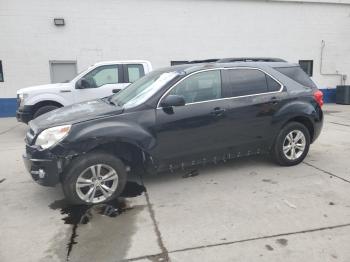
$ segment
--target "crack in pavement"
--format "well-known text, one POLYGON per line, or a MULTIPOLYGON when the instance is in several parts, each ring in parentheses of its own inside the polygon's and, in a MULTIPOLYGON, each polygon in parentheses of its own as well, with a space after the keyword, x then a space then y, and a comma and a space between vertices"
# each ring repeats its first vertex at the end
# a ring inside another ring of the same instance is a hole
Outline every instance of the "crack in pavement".
MULTIPOLYGON (((155 217, 155 213, 151 203, 150 202, 149 195, 147 191, 145 191, 145 195, 148 209, 154 226, 155 233, 157 237, 158 244, 162 252, 162 253, 154 255, 149 256, 145 256, 145 258, 152 259, 157 258, 159 262, 160 261, 170 261, 168 254, 169 253, 165 246, 163 241, 162 238, 161 233, 159 229, 158 224, 155 217)), ((144 182, 141 175, 140 174, 140 179, 143 186, 145 187, 144 182)), ((125 261, 135 261, 134 260, 128 260, 125 261)))
POLYGON ((332 173, 328 171, 322 169, 318 167, 304 161, 302 163, 309 166, 314 168, 322 172, 331 176, 333 176, 348 183, 350 183, 350 181, 346 179, 332 173))
POLYGON ((7 178, 2 178, 4 179, 0 179, 0 183, 4 182, 6 179, 7 178))
MULTIPOLYGON (((225 242, 214 244, 205 245, 186 248, 170 251, 168 251, 168 254, 183 252, 188 251, 201 249, 214 247, 221 246, 230 245, 240 243, 255 241, 265 239, 294 235, 303 234, 321 231, 328 230, 336 229, 338 228, 349 227, 350 223, 345 223, 347 224, 342 224, 333 226, 323 227, 312 229, 299 231, 283 233, 258 237, 244 239, 233 241, 225 242)), ((155 255, 143 256, 125 260, 126 261, 135 261, 143 259, 150 259, 158 257, 161 254, 157 254, 155 255)))
POLYGON ((0 132, 0 135, 2 135, 12 130, 21 125, 22 124, 18 124, 14 126, 9 128, 10 129, 3 130, 5 131, 0 132))
POLYGON ((215 244, 204 245, 200 246, 181 249, 170 251, 168 252, 171 253, 176 253, 185 251, 194 250, 213 247, 220 246, 229 245, 239 243, 254 241, 258 240, 267 239, 285 236, 301 234, 310 233, 319 231, 330 230, 338 228, 346 227, 350 226, 350 223, 346 223, 348 224, 343 224, 334 226, 324 227, 312 229, 293 232, 282 233, 278 234, 259 237, 245 239, 234 241, 226 242, 215 244))
POLYGON ((330 121, 329 123, 330 123, 343 126, 348 127, 350 127, 350 125, 341 123, 335 122, 330 121))

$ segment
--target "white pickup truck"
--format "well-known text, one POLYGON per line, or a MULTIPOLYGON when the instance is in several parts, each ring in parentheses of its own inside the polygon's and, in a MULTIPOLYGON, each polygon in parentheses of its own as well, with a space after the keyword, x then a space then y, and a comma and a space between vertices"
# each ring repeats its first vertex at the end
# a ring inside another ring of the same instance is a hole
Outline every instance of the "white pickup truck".
POLYGON ((129 60, 127 61, 112 61, 96 63, 81 73, 69 82, 27 87, 17 90, 17 108, 16 116, 18 121, 26 123, 42 114, 46 113, 57 108, 84 101, 106 97, 112 95, 151 71, 152 67, 150 62, 142 60, 129 60))

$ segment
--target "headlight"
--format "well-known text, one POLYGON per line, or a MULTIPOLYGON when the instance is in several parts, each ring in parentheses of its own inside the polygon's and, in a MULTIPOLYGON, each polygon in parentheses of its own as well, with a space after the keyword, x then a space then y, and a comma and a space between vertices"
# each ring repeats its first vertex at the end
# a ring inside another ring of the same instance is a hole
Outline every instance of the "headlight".
POLYGON ((35 145, 39 145, 42 149, 46 149, 54 145, 65 138, 68 134, 70 130, 71 126, 72 125, 62 125, 64 126, 60 126, 49 128, 45 130, 40 133, 36 140, 35 145))
POLYGON ((22 106, 24 101, 24 99, 28 97, 28 94, 24 93, 19 93, 18 96, 19 101, 19 105, 22 106))
POLYGON ((29 94, 23 93, 19 93, 18 96, 20 99, 25 99, 28 95, 29 94))

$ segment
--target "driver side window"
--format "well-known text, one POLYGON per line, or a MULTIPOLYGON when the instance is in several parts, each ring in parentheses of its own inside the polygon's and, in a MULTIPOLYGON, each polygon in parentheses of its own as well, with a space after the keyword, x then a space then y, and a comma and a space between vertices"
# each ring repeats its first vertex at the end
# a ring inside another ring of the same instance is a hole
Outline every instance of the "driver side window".
POLYGON ((210 70, 212 71, 207 71, 194 74, 194 75, 190 76, 175 86, 169 93, 169 95, 180 95, 184 97, 186 104, 191 103, 211 100, 221 98, 221 77, 220 70, 210 70))
POLYGON ((119 83, 119 69, 118 65, 107 65, 105 66, 101 66, 94 69, 83 77, 89 82, 89 87, 92 88, 97 88, 107 84, 114 84, 119 83))

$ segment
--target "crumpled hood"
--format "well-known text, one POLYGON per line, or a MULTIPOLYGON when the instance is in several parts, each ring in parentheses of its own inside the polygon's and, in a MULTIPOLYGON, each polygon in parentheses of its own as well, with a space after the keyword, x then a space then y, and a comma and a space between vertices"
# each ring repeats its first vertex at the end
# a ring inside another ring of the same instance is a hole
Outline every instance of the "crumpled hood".
POLYGON ((119 114, 123 112, 123 108, 110 104, 102 99, 98 99, 75 104, 57 109, 40 116, 33 120, 29 122, 30 127, 32 128, 35 133, 40 132, 45 129, 51 127, 67 124, 72 124, 105 116, 119 114))

